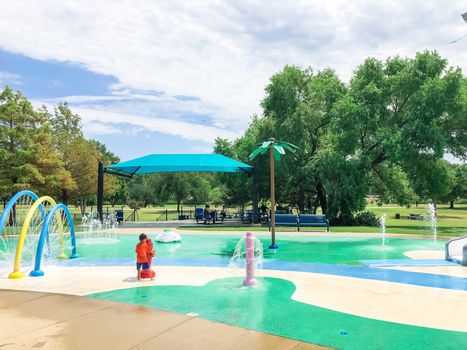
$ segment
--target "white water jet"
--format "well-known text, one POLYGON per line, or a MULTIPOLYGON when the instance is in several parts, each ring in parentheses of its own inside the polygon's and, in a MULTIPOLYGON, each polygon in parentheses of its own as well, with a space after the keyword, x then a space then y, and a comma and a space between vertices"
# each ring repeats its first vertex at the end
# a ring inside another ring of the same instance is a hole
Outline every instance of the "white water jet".
POLYGON ((118 238, 117 234, 118 224, 115 213, 103 213, 103 221, 101 222, 96 214, 92 211, 83 215, 82 220, 82 227, 87 229, 80 233, 80 244, 112 244, 118 242, 118 238))
POLYGON ((427 215, 426 219, 431 229, 433 236, 433 240, 436 244, 437 240, 437 221, 436 208, 434 204, 432 203, 428 203, 426 209, 427 215))
POLYGON ((386 214, 382 214, 379 219, 381 231, 381 234, 382 246, 385 246, 386 238, 386 223, 385 225, 386 218, 386 214))
POLYGON ((228 266, 236 271, 236 272, 241 273, 245 267, 249 267, 251 272, 252 269, 256 270, 260 270, 262 268, 263 254, 263 246, 261 242, 258 238, 249 236, 251 237, 242 237, 238 242, 234 251, 233 255, 230 260, 228 266), (247 238, 250 244, 252 242, 253 244, 249 246, 249 256, 247 262, 247 238), (254 254, 254 259, 250 259, 252 254, 254 254), (254 266, 250 266, 252 261, 253 261, 254 266))

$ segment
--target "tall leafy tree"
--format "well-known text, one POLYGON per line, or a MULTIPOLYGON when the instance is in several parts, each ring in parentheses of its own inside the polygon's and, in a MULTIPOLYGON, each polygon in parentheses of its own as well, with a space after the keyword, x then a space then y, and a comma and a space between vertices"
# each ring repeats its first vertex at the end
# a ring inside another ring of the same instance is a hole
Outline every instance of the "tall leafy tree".
MULTIPOLYGON (((263 117, 255 119, 241 139, 250 138, 258 142, 272 135, 278 139, 290 140, 299 147, 293 163, 286 159, 277 166, 276 178, 280 184, 277 193, 277 201, 302 210, 315 210, 318 205, 332 219, 340 217, 350 221, 354 212, 364 208, 366 195, 377 194, 381 201, 391 200, 403 204, 409 204, 422 187, 433 187, 431 198, 440 198, 449 188, 449 181, 441 182, 449 178, 449 173, 441 159, 448 152, 464 159, 467 153, 467 83, 460 70, 453 68, 435 52, 422 52, 411 58, 392 57, 383 61, 370 58, 357 68, 348 84, 343 84, 332 70, 324 70, 315 74, 309 69, 288 66, 273 76, 266 89, 266 95, 262 103, 263 117), (436 168, 445 175, 426 177, 427 171, 432 172, 436 168)), ((261 195, 265 198, 266 169, 260 167, 261 195)), ((234 152, 241 153, 241 143, 233 142, 234 152)))
MULTIPOLYGON (((251 190, 252 186, 252 179, 244 174, 234 173, 218 173, 216 176, 219 182, 222 195, 222 201, 229 206, 235 206, 240 210, 244 210, 245 206, 252 201, 252 194, 251 190)), ((219 138, 215 139, 214 153, 222 154, 229 157, 239 160, 243 162, 247 162, 248 153, 255 145, 255 139, 251 140, 250 135, 248 132, 242 137, 234 142, 219 138)), ((250 130, 253 128, 251 125, 250 130)))
POLYGON ((453 182, 451 190, 444 196, 443 200, 450 203, 450 208, 454 208, 454 202, 461 198, 467 198, 467 164, 452 164, 451 167, 453 174, 453 182))
POLYGON ((205 203, 209 198, 209 194, 211 190, 211 183, 207 177, 198 173, 162 173, 160 174, 152 174, 141 176, 137 176, 132 180, 128 182, 128 196, 129 200, 137 202, 144 206, 151 204, 163 204, 170 200, 174 200, 177 204, 177 212, 180 213, 182 203, 189 200, 195 203, 205 203))
POLYGON ((159 174, 160 179, 156 193, 160 198, 169 199, 169 198, 175 200, 177 205, 177 213, 180 213, 182 202, 190 199, 196 203, 202 203, 207 201, 209 197, 209 193, 211 189, 211 186, 209 181, 199 173, 171 173, 167 174, 159 174))
MULTIPOLYGON (((127 195, 127 181, 122 178, 107 174, 104 174, 104 199, 110 201, 114 205, 120 198, 120 201, 125 200, 127 195)), ((106 145, 96 140, 89 140, 94 147, 97 152, 98 157, 96 158, 100 161, 106 166, 120 162, 120 158, 111 151, 107 149, 106 145)))
MULTIPOLYGON (((360 176, 367 179, 374 174, 386 172, 389 164, 398 165, 411 179, 419 179, 428 172, 433 173, 433 168, 426 168, 430 164, 439 165, 444 169, 439 161, 447 151, 457 154, 465 154, 467 145, 462 143, 462 135, 466 134, 462 126, 464 122, 462 99, 462 85, 464 79, 460 70, 448 67, 447 62, 436 53, 424 52, 416 55, 415 59, 390 58, 383 62, 375 59, 367 59, 355 72, 351 80, 348 94, 336 103, 334 110, 335 117, 333 125, 331 141, 333 152, 337 154, 342 163, 357 162, 360 176)), ((397 195, 398 182, 389 177, 385 183, 388 187, 394 184, 395 188, 388 188, 397 195)), ((430 181, 433 185, 439 180, 445 176, 433 176, 430 181)), ((430 194, 434 197, 440 196, 441 192, 430 194)), ((366 195, 367 191, 362 189, 360 196, 366 195)))
POLYGON ((98 155, 91 142, 84 138, 81 128, 81 118, 72 112, 67 104, 59 104, 54 110, 51 120, 53 135, 55 139, 55 145, 56 151, 59 155, 66 171, 70 176, 63 179, 57 188, 57 193, 60 197, 62 202, 66 204, 72 201, 80 201, 82 211, 85 212, 86 201, 95 194, 95 189, 97 178, 97 163, 98 155))
POLYGON ((346 92, 346 88, 331 69, 325 70, 316 74, 310 69, 303 70, 297 67, 286 66, 283 70, 272 77, 270 83, 266 88, 266 95, 262 103, 264 114, 260 129, 260 135, 273 135, 277 138, 293 141, 299 148, 296 153, 296 159, 285 160, 279 164, 277 171, 277 178, 281 185, 278 192, 278 201, 296 207, 301 211, 315 211, 319 204, 324 212, 328 210, 328 198, 324 186, 324 175, 320 163, 316 161, 317 152, 327 145, 325 141, 333 119, 332 110, 335 104, 346 92))
POLYGON ((50 135, 50 125, 47 114, 42 111, 35 111, 29 101, 19 92, 15 92, 7 86, 0 94, 0 192, 7 196, 21 189, 31 189, 43 193, 61 181, 66 174, 62 171, 62 164, 53 147, 53 141, 50 135))

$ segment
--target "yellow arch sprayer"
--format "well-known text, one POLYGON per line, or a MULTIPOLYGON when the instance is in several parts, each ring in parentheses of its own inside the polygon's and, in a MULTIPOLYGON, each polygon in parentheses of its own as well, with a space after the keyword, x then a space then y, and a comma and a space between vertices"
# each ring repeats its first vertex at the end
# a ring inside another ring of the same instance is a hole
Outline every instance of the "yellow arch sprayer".
MULTIPOLYGON (((36 211, 43 202, 49 202, 53 206, 57 205, 54 199, 48 196, 44 196, 36 200, 27 213, 20 234, 16 249, 14 264, 14 271, 9 274, 8 278, 13 279, 18 279, 24 277, 24 273, 20 271, 22 254, 24 246, 24 242, 32 219, 36 211)), ((58 257, 60 259, 64 259, 68 258, 64 251, 64 244, 63 225, 62 220, 58 212, 57 215, 59 230, 60 253, 58 257)))

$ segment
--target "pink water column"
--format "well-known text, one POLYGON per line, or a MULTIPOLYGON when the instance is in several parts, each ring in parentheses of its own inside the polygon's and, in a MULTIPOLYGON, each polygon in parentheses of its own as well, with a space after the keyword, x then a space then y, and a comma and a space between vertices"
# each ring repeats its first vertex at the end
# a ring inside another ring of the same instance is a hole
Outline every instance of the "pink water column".
POLYGON ((255 278, 255 261, 254 257, 255 253, 254 246, 255 240, 253 232, 247 232, 245 240, 246 250, 246 277, 243 283, 244 286, 250 286, 254 285, 258 282, 255 278))

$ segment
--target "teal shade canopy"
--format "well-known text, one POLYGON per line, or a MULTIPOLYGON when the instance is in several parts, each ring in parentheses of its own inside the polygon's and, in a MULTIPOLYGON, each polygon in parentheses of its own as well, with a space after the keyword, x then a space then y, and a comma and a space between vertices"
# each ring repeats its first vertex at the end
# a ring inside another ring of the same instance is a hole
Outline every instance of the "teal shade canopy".
POLYGON ((143 174, 169 172, 234 172, 251 174, 253 167, 220 154, 153 154, 112 165, 105 168, 104 172, 116 175, 129 176, 137 174, 143 174))

